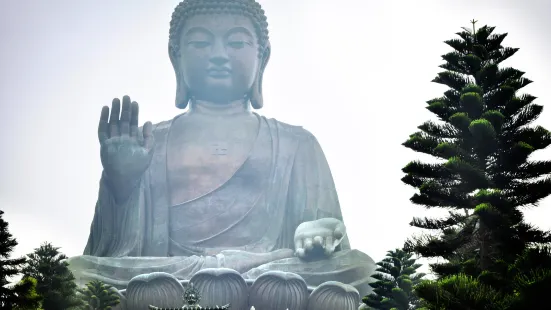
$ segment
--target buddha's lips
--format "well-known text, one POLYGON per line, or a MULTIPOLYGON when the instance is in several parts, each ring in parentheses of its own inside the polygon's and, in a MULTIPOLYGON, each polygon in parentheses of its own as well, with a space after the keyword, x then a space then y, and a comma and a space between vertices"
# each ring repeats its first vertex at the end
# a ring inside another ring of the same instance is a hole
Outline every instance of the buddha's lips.
POLYGON ((209 72, 214 71, 218 72, 223 71, 231 72, 231 69, 227 67, 209 67, 211 68, 207 68, 208 73, 209 72))
POLYGON ((225 77, 230 75, 231 74, 231 70, 227 68, 212 68, 207 70, 208 75, 214 77, 225 77))

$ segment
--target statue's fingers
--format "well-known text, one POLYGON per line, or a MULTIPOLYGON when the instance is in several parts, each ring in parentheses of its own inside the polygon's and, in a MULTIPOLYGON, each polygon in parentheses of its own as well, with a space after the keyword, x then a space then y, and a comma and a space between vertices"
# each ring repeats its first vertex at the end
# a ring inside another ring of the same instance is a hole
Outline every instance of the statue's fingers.
POLYGON ((325 241, 323 245, 324 249, 331 249, 333 246, 334 238, 331 236, 329 236, 325 238, 325 241))
POLYGON ((317 237, 314 237, 313 241, 313 245, 316 246, 322 247, 324 242, 324 241, 323 237, 319 236, 315 236, 317 237))
POLYGON ((143 127, 143 145, 147 150, 151 150, 153 146, 154 142, 154 139, 152 131, 152 123, 148 121, 148 122, 145 123, 143 127))
POLYGON ((120 107, 120 99, 116 98, 112 100, 112 104, 111 113, 109 121, 110 133, 110 137, 114 137, 119 136, 120 132, 119 131, 119 127, 120 107))
POLYGON ((98 128, 98 136, 100 143, 102 143, 109 138, 109 121, 108 123, 109 117, 109 107, 105 105, 102 109, 99 123, 98 128))
POLYGON ((303 246, 303 240, 299 238, 295 240, 295 255, 299 257, 304 257, 305 253, 303 246))
POLYGON ((333 235, 334 238, 339 240, 343 238, 345 236, 346 232, 345 226, 341 223, 339 223, 335 229, 333 235))
POLYGON ((130 136, 133 137, 137 137, 138 135, 138 130, 139 110, 139 106, 137 102, 132 102, 131 107, 130 129, 130 136))
POLYGON ((313 248, 313 242, 312 238, 305 238, 303 242, 304 245, 304 249, 308 251, 312 250, 313 248))
POLYGON ((122 105, 122 109, 119 123, 119 127, 121 136, 128 136, 130 135, 130 131, 131 109, 131 104, 130 97, 128 96, 124 96, 123 98, 122 105))
POLYGON ((332 236, 329 236, 325 238, 325 242, 323 247, 324 249, 325 254, 328 255, 332 254, 334 251, 334 240, 332 236))
POLYGON ((298 249, 303 248, 303 240, 299 238, 295 240, 295 249, 298 249))
POLYGON ((333 251, 338 247, 342 240, 343 239, 334 239, 333 242, 333 246, 332 244, 333 250, 333 251))

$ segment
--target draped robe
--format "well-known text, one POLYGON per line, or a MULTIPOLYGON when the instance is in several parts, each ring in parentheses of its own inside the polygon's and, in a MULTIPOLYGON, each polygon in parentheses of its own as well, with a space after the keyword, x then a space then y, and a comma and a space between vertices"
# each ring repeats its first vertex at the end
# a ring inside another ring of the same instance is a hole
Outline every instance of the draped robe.
POLYGON ((132 277, 140 274, 161 271, 170 273, 181 279, 188 279, 197 271, 206 268, 226 267, 236 270, 246 278, 254 279, 266 271, 277 270, 298 273, 313 287, 327 281, 338 281, 354 285, 361 293, 369 290, 367 283, 375 267, 373 260, 367 254, 351 249, 347 236, 343 239, 335 253, 327 259, 306 262, 294 256, 294 234, 298 225, 304 222, 329 217, 343 220, 333 179, 321 147, 313 135, 301 127, 293 126, 257 115, 260 121, 259 131, 249 156, 227 181, 201 196, 173 207, 170 203, 170 187, 167 181, 167 150, 172 120, 154 125, 153 132, 156 142, 152 162, 129 199, 123 204, 117 204, 103 176, 100 182, 99 195, 88 241, 83 255, 69 259, 70 267, 80 284, 96 278, 117 287, 124 287, 132 277))

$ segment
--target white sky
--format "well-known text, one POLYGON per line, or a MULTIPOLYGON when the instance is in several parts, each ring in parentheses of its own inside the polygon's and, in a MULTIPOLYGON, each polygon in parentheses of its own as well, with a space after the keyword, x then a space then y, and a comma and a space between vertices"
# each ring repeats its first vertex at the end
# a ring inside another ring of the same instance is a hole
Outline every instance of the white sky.
MULTIPOLYGON (((414 190, 401 182, 401 169, 411 160, 426 158, 400 145, 423 122, 434 118, 425 108, 425 101, 441 95, 447 88, 430 82, 440 70, 441 56, 451 50, 443 41, 451 38, 474 18, 482 25, 497 26, 496 33, 510 33, 503 45, 522 49, 505 64, 527 72, 526 76, 535 82, 524 90, 540 98, 535 102, 548 107, 551 100, 551 37, 547 34, 551 27, 551 1, 429 0, 374 1, 366 0, 260 0, 267 13, 272 45, 272 55, 264 80, 265 107, 259 113, 288 123, 304 126, 318 138, 328 159, 335 180, 352 246, 380 261, 389 249, 400 247, 413 230, 408 224, 412 217, 428 215, 427 211, 408 202, 414 190)), ((180 0, 48 0, 0 0, 0 205, 19 244, 15 255, 27 254, 44 241, 51 241, 69 256, 80 255, 86 243, 93 214, 101 168, 97 138, 97 124, 102 105, 110 104, 112 98, 128 94, 140 103, 140 123, 167 120, 181 112, 174 107, 175 77, 167 53, 168 28, 172 11, 180 0)), ((546 199, 539 208, 527 211, 527 220, 543 228, 551 229, 551 200, 546 199)), ((551 128, 551 111, 546 107, 538 123, 551 128)), ((533 158, 549 159, 551 151, 547 148, 533 158)))

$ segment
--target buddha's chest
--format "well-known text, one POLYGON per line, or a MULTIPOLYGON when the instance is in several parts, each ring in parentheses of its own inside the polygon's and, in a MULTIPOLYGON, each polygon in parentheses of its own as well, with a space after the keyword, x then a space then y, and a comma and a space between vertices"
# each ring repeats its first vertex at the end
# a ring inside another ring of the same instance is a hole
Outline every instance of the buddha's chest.
POLYGON ((169 137, 167 148, 167 175, 172 205, 179 204, 201 196, 210 192, 228 181, 247 159, 254 145, 258 131, 258 124, 246 122, 217 124, 192 122, 184 122, 181 124, 177 124, 169 137))

